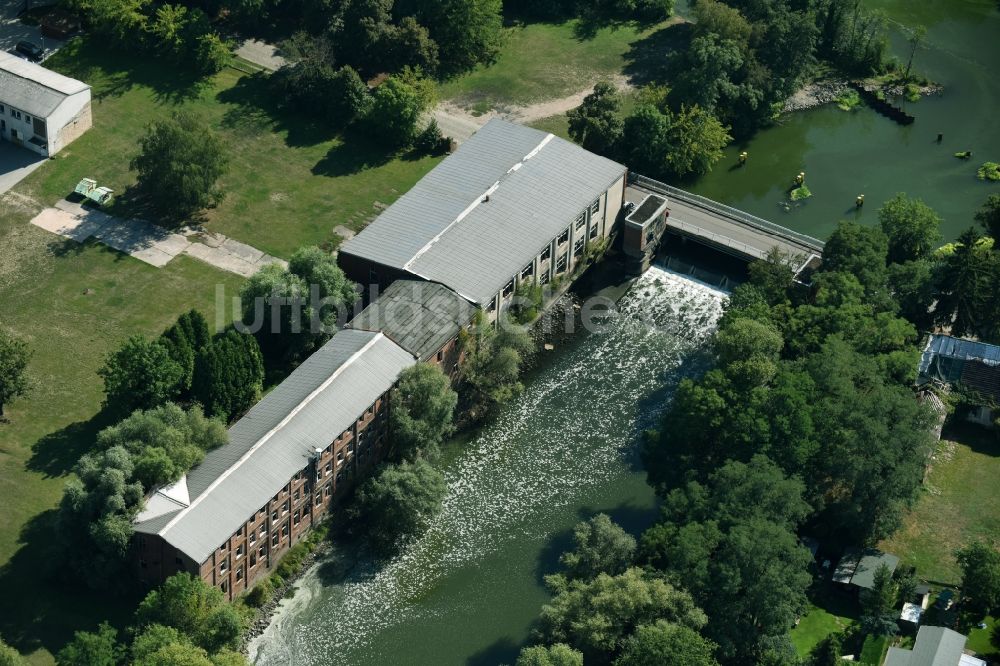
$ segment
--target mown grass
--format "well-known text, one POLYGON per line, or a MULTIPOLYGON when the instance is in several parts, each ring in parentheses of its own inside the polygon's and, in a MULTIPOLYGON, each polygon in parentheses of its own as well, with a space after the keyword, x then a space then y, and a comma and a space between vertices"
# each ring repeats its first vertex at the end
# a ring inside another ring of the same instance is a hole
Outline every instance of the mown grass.
POLYGON ((946 429, 931 472, 921 497, 896 534, 881 544, 882 549, 899 555, 904 563, 916 567, 918 576, 934 582, 956 585, 961 581, 961 572, 954 556, 956 550, 976 539, 995 540, 1000 531, 1000 447, 995 433, 969 424, 957 424, 946 429))
POLYGON ((829 590, 810 592, 811 602, 810 607, 790 633, 791 640, 800 656, 806 657, 828 636, 848 630, 856 625, 857 609, 851 600, 829 590))
POLYGON ((591 85, 602 78, 621 77, 644 50, 643 46, 666 28, 677 23, 677 18, 654 26, 642 27, 630 24, 601 27, 591 34, 581 35, 579 20, 572 20, 561 23, 535 23, 508 28, 505 44, 496 62, 445 83, 441 89, 441 97, 471 108, 500 108, 513 105, 524 105, 567 96, 591 85))
POLYGON ((264 75, 247 75, 230 68, 204 81, 188 79, 174 67, 105 51, 85 40, 75 40, 47 61, 45 65, 92 85, 94 127, 21 185, 20 189, 47 206, 69 193, 81 177, 88 176, 116 190, 120 195, 111 212, 150 217, 136 197, 127 196, 135 180, 127 165, 138 151, 137 142, 147 124, 183 109, 192 112, 209 124, 224 142, 231 163, 229 173, 220 181, 227 198, 215 209, 207 211, 202 218, 209 230, 221 232, 285 259, 300 246, 338 241, 333 229, 340 224, 357 231, 431 169, 441 158, 393 155, 362 137, 342 138, 335 127, 277 109, 264 75))

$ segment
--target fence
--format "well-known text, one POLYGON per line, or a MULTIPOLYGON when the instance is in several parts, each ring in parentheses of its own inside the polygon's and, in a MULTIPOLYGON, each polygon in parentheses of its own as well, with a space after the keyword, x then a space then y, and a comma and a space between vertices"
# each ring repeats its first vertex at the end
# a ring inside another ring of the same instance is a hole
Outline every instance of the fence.
POLYGON ((641 175, 629 172, 629 182, 658 193, 667 195, 691 205, 699 207, 773 236, 776 236, 816 253, 821 253, 824 246, 823 242, 813 237, 795 231, 726 205, 680 189, 641 175))

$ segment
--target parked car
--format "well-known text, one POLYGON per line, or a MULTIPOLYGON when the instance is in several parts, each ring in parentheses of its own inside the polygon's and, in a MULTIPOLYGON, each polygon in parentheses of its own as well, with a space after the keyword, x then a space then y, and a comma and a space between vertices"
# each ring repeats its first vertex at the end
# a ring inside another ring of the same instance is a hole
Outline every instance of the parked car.
POLYGON ((44 54, 44 49, 41 47, 31 42, 25 41, 19 41, 15 47, 16 51, 26 56, 30 59, 36 61, 40 60, 44 54))

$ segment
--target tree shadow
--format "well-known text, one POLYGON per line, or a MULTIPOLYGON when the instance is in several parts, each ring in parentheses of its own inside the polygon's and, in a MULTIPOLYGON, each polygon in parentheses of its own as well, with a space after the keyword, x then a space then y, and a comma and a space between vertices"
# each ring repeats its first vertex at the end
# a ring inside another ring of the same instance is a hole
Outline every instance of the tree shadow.
POLYGON ((693 27, 690 23, 682 22, 666 26, 641 39, 633 42, 625 56, 626 63, 623 71, 633 84, 638 86, 670 83, 670 56, 682 50, 686 49, 692 37, 693 27))
POLYGON ((69 473, 80 458, 93 449, 98 432, 116 422, 121 415, 109 408, 103 408, 89 420, 76 422, 40 438, 32 447, 32 455, 26 463, 27 469, 41 474, 47 478, 54 478, 64 476, 69 473))
POLYGON ((481 650, 469 656, 466 660, 467 666, 494 666, 498 664, 511 664, 515 662, 519 653, 523 646, 507 635, 497 640, 492 644, 481 650))
POLYGON ((88 589, 83 581, 68 583, 58 576, 65 567, 65 555, 59 550, 53 537, 56 529, 56 509, 51 509, 33 517, 22 529, 19 538, 20 548, 9 561, 0 568, 0 599, 5 600, 4 611, 0 616, 0 633, 6 642, 25 654, 44 648, 55 655, 71 638, 75 631, 95 629, 100 622, 106 620, 120 629, 128 624, 141 596, 136 590, 119 596, 113 596, 107 591, 96 592, 88 589))
POLYGON ((980 425, 959 419, 949 419, 942 433, 942 440, 954 441, 968 446, 973 452, 994 457, 1000 455, 1000 440, 996 432, 980 425))
POLYGON ((220 91, 216 96, 217 100, 232 107, 223 116, 222 123, 224 127, 238 131, 248 136, 254 136, 266 133, 282 132, 286 134, 285 143, 290 147, 306 147, 329 141, 337 136, 341 128, 329 122, 311 117, 301 110, 290 105, 282 105, 268 84, 268 75, 261 72, 241 77, 233 87, 220 91))
POLYGON ((328 152, 311 170, 313 174, 333 177, 353 175, 365 170, 379 167, 391 161, 396 155, 373 141, 354 132, 350 132, 344 135, 343 140, 333 147, 328 152))

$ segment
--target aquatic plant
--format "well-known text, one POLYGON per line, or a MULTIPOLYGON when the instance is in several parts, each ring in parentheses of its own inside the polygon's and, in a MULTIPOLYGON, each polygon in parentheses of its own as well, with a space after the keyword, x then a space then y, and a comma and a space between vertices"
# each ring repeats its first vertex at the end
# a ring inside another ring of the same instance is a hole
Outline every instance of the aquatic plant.
POLYGON ((792 201, 800 201, 808 198, 812 196, 811 190, 804 184, 791 190, 789 196, 792 201))
POLYGON ((996 181, 1000 181, 1000 164, 989 161, 982 164, 977 171, 977 175, 980 180, 996 181))
POLYGON ((861 103, 861 98, 857 91, 849 88, 839 95, 835 100, 838 108, 844 111, 852 111, 859 107, 861 103))
POLYGON ((916 102, 920 100, 921 96, 921 90, 919 86, 913 83, 907 83, 904 90, 904 95, 909 102, 916 102))
POLYGON ((955 152, 954 157, 961 159, 967 159, 971 158, 972 152, 970 151, 963 151, 959 152, 955 152))

